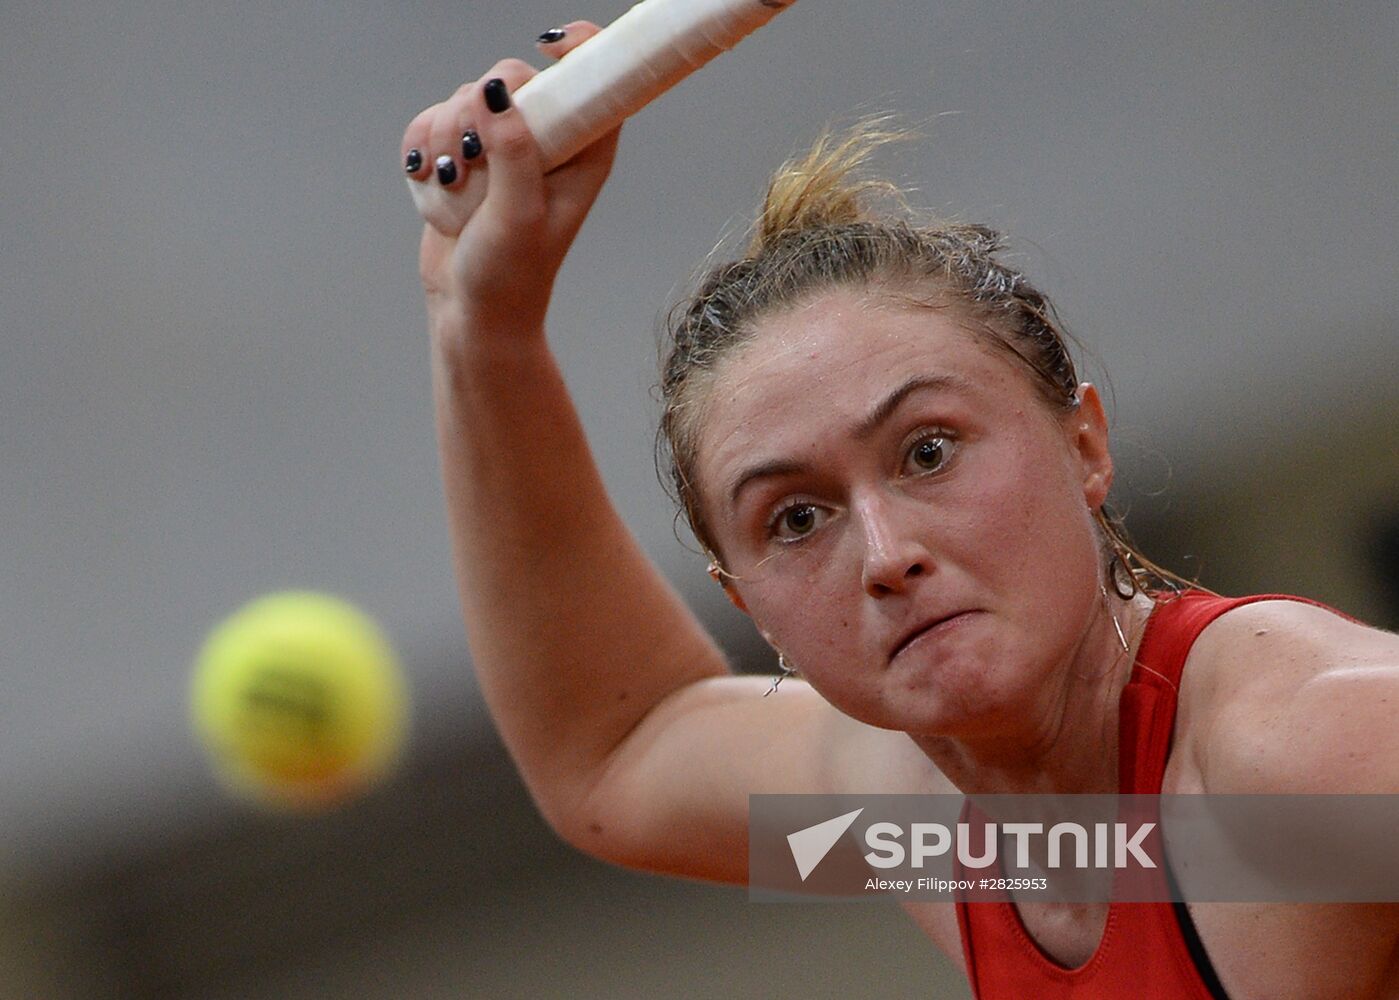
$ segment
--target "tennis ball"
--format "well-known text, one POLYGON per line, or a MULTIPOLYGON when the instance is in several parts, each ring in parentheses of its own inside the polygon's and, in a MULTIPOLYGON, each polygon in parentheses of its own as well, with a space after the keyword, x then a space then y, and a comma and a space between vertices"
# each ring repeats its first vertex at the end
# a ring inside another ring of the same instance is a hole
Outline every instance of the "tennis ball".
POLYGON ((331 805, 361 792, 385 775, 399 754, 406 728, 408 701, 400 667, 385 637, 370 618, 346 601, 316 592, 290 591, 263 596, 239 610, 212 630, 197 658, 191 689, 194 728, 212 757, 217 774, 231 790, 267 805, 312 809, 331 805))

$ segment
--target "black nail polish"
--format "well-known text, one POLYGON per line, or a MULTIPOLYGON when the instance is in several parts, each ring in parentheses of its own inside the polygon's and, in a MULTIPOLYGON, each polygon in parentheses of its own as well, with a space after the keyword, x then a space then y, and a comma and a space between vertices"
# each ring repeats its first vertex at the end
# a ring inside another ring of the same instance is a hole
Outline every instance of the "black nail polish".
POLYGON ((414 148, 409 150, 405 157, 404 165, 406 173, 411 174, 416 174, 421 168, 423 163, 423 159, 420 149, 414 148))
POLYGON ((469 161, 479 156, 482 151, 482 144, 478 134, 474 129, 467 129, 463 135, 462 142, 462 154, 464 159, 469 161))
POLYGON ((435 162, 437 178, 443 186, 451 185, 457 178, 457 168, 451 157, 447 155, 441 155, 435 162))
POLYGON ((507 88, 503 80, 499 78, 493 78, 484 85, 484 99, 489 110, 493 113, 500 113, 508 109, 511 104, 507 88))
POLYGON ((564 38, 566 33, 564 28, 556 27, 548 30, 540 34, 537 39, 538 43, 547 44, 556 42, 564 38))

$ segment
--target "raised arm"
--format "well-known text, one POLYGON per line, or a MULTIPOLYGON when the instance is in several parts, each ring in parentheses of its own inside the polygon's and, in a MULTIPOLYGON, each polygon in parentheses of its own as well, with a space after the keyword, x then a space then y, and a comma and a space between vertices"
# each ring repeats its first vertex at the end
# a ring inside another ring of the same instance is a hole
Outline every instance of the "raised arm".
MULTIPOLYGON (((817 756, 806 749, 835 713, 803 684, 785 684, 778 697, 763 700, 764 680, 731 677, 722 653, 637 544, 611 505, 544 333, 545 316, 554 275, 612 166, 615 132, 547 176, 542 173, 537 147, 513 106, 502 108, 500 79, 506 97, 534 73, 526 64, 509 59, 417 117, 405 132, 402 150, 414 184, 439 186, 431 197, 416 196, 425 219, 420 266, 428 303, 437 427, 460 592, 474 665, 491 712, 537 804, 559 834, 592 853, 635 866, 729 880, 744 878, 747 794, 758 790, 812 790, 817 756), (480 140, 480 154, 463 159, 463 136, 470 128, 480 140), (678 822, 691 833, 681 844, 668 834, 678 822), (453 219, 468 218, 458 233, 453 219)), ((551 55, 592 36, 595 26, 575 21, 551 55)))

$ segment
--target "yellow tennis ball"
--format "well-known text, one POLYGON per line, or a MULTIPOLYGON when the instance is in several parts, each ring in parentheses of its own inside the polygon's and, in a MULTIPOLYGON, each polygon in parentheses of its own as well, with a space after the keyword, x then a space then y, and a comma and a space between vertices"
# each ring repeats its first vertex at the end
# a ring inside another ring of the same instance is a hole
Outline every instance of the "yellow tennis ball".
POLYGON ((199 654, 191 685, 194 728, 213 757, 217 774, 235 791, 265 803, 303 809, 333 804, 367 788, 387 772, 400 752, 407 724, 408 700, 400 667, 384 635, 370 618, 347 602, 325 594, 295 591, 271 594, 251 602, 213 629, 199 654))

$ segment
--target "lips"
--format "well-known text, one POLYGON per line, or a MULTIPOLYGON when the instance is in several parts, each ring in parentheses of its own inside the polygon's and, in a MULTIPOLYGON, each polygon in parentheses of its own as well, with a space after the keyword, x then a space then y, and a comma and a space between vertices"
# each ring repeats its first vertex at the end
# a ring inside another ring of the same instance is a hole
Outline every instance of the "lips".
POLYGON ((964 610, 930 618, 924 620, 904 633, 888 655, 891 662, 896 658, 912 643, 920 637, 940 627, 948 627, 960 620, 975 613, 973 610, 964 610))

